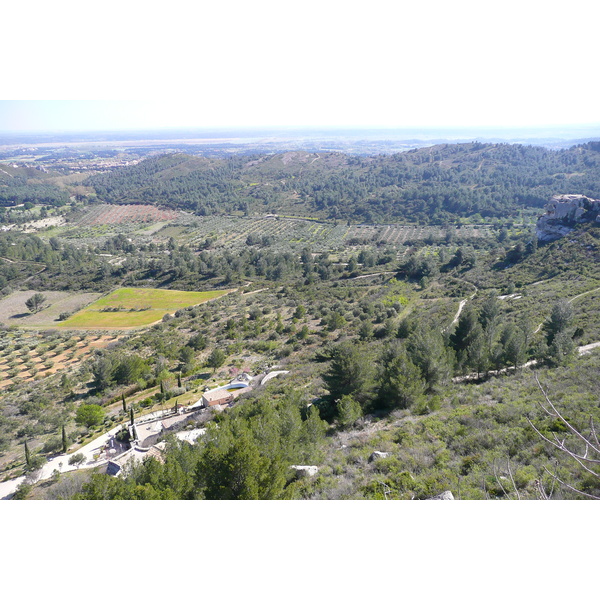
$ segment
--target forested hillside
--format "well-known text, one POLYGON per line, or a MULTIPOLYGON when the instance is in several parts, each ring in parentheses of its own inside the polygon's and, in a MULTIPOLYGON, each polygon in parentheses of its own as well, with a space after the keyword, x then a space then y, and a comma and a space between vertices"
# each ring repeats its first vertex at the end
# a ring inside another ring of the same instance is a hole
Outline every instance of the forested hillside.
POLYGON ((304 152, 233 158, 228 160, 206 159, 178 154, 147 159, 137 165, 90 178, 86 184, 93 186, 99 199, 108 202, 147 202, 190 211, 203 215, 232 213, 261 214, 269 212, 351 220, 355 222, 402 222, 428 224, 445 224, 476 215, 483 217, 507 217, 524 208, 540 209, 551 195, 559 193, 582 193, 593 197, 600 196, 600 154, 592 143, 559 151, 520 145, 469 143, 437 146, 386 156, 363 158, 330 153, 309 154, 304 152))
POLYGON ((59 206, 65 205, 70 196, 66 190, 56 185, 55 175, 32 167, 15 168, 5 164, 0 164, 0 207, 13 206, 25 203, 59 206))

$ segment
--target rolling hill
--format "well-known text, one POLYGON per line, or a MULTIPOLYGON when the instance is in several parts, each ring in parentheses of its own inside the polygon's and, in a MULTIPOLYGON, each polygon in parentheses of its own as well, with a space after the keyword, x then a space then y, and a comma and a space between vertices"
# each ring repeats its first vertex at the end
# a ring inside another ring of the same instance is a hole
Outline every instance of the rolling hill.
POLYGON ((531 146, 475 143, 444 144, 391 155, 361 158, 335 153, 288 152, 280 154, 211 159, 181 154, 171 154, 147 159, 136 165, 91 177, 86 183, 94 188, 99 200, 115 203, 155 203, 204 215, 238 212, 249 214, 278 213, 376 223, 393 221, 426 224, 445 224, 471 217, 508 217, 522 209, 539 210, 553 194, 581 193, 594 197, 600 195, 600 154, 594 144, 586 144, 558 151, 531 146))

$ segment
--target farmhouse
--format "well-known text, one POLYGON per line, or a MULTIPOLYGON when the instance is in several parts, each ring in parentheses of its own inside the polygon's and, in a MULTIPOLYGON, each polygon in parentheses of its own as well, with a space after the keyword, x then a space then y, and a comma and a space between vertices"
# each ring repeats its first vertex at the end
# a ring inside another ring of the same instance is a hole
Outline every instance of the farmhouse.
POLYGON ((206 392, 202 396, 202 405, 205 407, 226 405, 233 401, 234 395, 231 390, 221 389, 216 389, 206 392))

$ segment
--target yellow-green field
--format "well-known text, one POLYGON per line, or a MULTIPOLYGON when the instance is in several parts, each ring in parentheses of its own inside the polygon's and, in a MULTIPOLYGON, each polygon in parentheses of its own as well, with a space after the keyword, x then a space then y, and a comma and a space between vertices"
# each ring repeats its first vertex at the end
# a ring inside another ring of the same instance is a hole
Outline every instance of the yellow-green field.
POLYGON ((161 320, 166 313, 173 313, 179 309, 200 304, 228 293, 232 290, 201 292, 196 292, 143 288, 121 288, 96 301, 63 322, 58 326, 65 328, 102 329, 121 329, 146 326, 161 320), (115 311, 106 311, 107 308, 119 309, 115 311))

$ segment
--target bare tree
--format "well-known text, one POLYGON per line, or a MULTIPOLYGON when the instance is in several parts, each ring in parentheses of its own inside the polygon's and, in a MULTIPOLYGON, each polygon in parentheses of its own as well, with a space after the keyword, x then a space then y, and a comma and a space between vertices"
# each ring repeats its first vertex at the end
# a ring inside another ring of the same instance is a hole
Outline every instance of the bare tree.
MULTIPOLYGON (((535 378, 546 403, 537 402, 547 415, 560 421, 566 429, 565 438, 553 433, 553 440, 545 435, 527 418, 530 425, 541 438, 578 463, 587 473, 600 481, 600 472, 597 467, 600 463, 600 444, 594 423, 590 417, 589 433, 585 435, 567 421, 561 412, 550 399, 547 393, 542 386, 536 373, 535 378)), ((548 474, 559 483, 574 492, 593 499, 600 499, 599 496, 582 491, 567 483, 545 467, 548 474)), ((538 487, 541 497, 547 497, 540 483, 538 487)))

